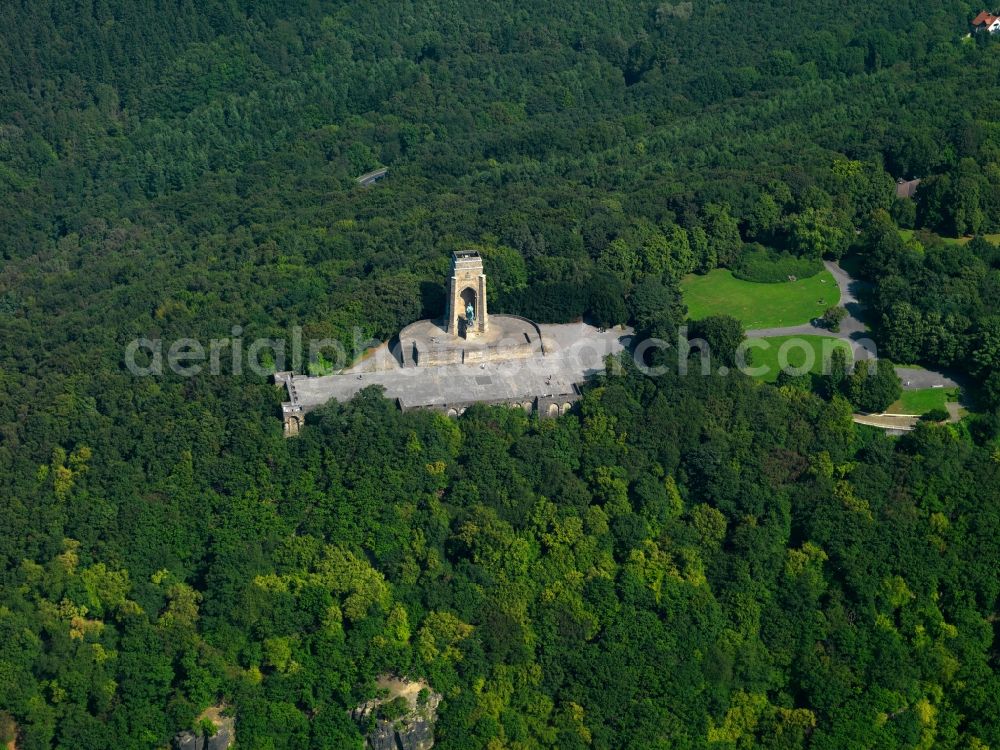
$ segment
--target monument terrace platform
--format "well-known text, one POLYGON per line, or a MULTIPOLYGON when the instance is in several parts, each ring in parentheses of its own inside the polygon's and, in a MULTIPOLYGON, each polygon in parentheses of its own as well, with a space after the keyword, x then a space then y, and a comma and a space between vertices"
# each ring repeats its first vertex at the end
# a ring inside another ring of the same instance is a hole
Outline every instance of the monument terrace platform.
POLYGON ((447 330, 446 320, 421 320, 406 327, 399 334, 399 353, 403 367, 453 364, 472 364, 493 361, 525 358, 545 354, 539 326, 531 321, 520 317, 507 315, 490 315, 488 330, 471 338, 450 335, 447 330))
POLYGON ((297 435, 306 413, 331 401, 348 401, 362 389, 375 384, 384 388, 384 396, 394 400, 401 409, 432 408, 454 416, 460 414, 473 403, 504 404, 550 416, 564 413, 580 397, 579 384, 604 369, 605 357, 623 352, 633 331, 624 327, 602 330, 583 323, 560 325, 538 324, 539 344, 530 354, 512 359, 420 366, 404 366, 399 352, 384 344, 354 366, 336 374, 312 377, 287 373, 277 373, 274 380, 287 388, 288 401, 282 406, 286 436, 297 435))

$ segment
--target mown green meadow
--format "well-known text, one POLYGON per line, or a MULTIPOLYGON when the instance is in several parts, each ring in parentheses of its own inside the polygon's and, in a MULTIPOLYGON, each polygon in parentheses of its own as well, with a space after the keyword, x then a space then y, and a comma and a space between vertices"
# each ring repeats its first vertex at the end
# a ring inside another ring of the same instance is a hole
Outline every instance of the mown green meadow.
POLYGON ((955 389, 939 388, 929 388, 910 391, 904 391, 900 399, 887 408, 887 413, 898 414, 921 415, 936 409, 945 409, 947 403, 956 399, 957 395, 955 389))
POLYGON ((850 344, 843 340, 828 336, 813 335, 769 337, 753 340, 749 364, 753 369, 747 373, 766 382, 775 382, 782 369, 787 368, 801 369, 807 367, 809 373, 819 374, 825 371, 824 363, 829 362, 831 353, 839 347, 848 353, 849 361, 852 356, 850 344))
POLYGON ((832 275, 827 270, 808 278, 789 282, 769 284, 749 282, 736 279, 728 269, 716 269, 704 275, 690 275, 682 280, 681 286, 690 319, 698 320, 714 315, 729 315, 738 319, 749 329, 779 327, 803 324, 820 315, 829 307, 839 303, 839 289, 832 275))

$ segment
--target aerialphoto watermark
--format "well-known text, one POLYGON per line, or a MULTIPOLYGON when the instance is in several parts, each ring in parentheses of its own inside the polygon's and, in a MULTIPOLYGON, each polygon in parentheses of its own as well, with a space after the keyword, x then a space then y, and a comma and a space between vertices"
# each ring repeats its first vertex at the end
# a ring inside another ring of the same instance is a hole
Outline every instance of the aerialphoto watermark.
MULTIPOLYGON (((542 373, 560 365, 583 376, 603 370, 609 361, 620 368, 622 354, 629 356, 639 372, 654 378, 673 370, 684 376, 694 368, 703 375, 727 376, 736 372, 773 381, 781 372, 792 378, 812 374, 826 375, 862 360, 878 358, 874 340, 823 336, 788 336, 775 343, 767 338, 745 338, 731 351, 713 353, 710 343, 704 338, 690 338, 687 326, 680 326, 673 341, 654 337, 638 339, 627 329, 576 329, 581 335, 544 337, 537 350, 524 352, 525 342, 519 338, 492 340, 487 344, 432 339, 417 356, 431 362, 473 366, 464 357, 469 356, 479 368, 502 363, 507 367, 536 368, 542 373), (462 350, 465 345, 479 353, 475 358, 462 350)), ((385 343, 370 337, 361 327, 352 328, 346 345, 342 338, 305 338, 301 327, 293 326, 286 337, 244 338, 242 325, 234 325, 226 336, 205 341, 194 338, 136 338, 125 346, 124 363, 128 372, 137 377, 177 376, 185 377, 251 374, 263 378, 287 371, 311 375, 359 375, 397 370, 397 377, 416 376, 427 367, 412 366, 420 361, 407 362, 398 339, 385 343)))
MULTIPOLYGON (((353 359, 342 341, 332 338, 314 339, 304 342, 302 327, 293 326, 287 338, 258 337, 246 342, 244 338, 242 325, 233 325, 229 336, 211 339, 206 343, 199 339, 184 337, 167 342, 161 339, 135 338, 126 345, 124 358, 126 369, 136 377, 163 376, 167 371, 181 377, 193 377, 205 373, 213 375, 231 374, 239 376, 247 372, 263 377, 284 369, 301 370, 304 363, 315 369, 343 370, 353 359)), ((355 357, 381 342, 363 337, 362 329, 356 327, 353 332, 355 357)))

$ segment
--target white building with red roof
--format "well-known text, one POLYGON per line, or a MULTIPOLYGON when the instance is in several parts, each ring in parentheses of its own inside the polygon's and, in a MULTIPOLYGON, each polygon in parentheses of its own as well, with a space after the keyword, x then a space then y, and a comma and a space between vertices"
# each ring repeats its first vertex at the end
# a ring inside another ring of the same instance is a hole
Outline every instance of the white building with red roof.
POLYGON ((991 13, 987 11, 982 11, 974 18, 971 25, 974 31, 987 31, 990 33, 997 33, 1000 29, 1000 16, 991 13))

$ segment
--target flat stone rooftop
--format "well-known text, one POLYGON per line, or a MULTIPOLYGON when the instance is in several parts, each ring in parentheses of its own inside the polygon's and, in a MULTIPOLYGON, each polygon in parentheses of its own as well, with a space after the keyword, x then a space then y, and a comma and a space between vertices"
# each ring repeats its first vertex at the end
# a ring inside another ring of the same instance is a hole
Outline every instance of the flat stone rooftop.
POLYGON ((382 385, 386 398, 397 399, 403 409, 433 406, 439 407, 476 402, 520 401, 573 393, 575 385, 604 369, 604 359, 625 349, 633 330, 623 327, 601 330, 583 323, 560 325, 539 325, 545 352, 517 360, 485 362, 481 364, 456 364, 403 368, 396 357, 384 345, 353 367, 337 374, 314 377, 294 375, 285 380, 291 403, 309 411, 332 400, 347 401, 362 389, 372 385, 382 385))

